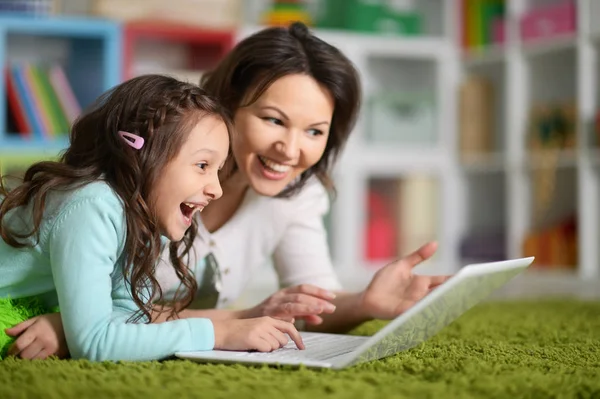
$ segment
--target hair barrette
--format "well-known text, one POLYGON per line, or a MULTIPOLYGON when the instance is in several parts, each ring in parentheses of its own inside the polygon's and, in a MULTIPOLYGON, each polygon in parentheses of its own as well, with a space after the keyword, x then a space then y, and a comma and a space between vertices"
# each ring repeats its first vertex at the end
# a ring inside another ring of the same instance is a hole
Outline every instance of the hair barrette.
POLYGON ((142 148, 144 144, 144 138, 140 136, 124 131, 118 131, 118 133, 128 145, 138 150, 142 148))

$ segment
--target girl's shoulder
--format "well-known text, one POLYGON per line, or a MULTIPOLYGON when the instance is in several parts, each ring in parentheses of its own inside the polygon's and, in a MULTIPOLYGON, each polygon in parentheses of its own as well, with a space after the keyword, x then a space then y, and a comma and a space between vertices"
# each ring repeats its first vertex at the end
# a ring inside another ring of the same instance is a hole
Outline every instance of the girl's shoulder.
POLYGON ((64 199, 68 202, 72 202, 80 200, 90 200, 95 199, 109 201, 115 203, 121 204, 121 201, 119 197, 109 184, 104 181, 99 180, 73 189, 64 193, 68 194, 64 199))
POLYGON ((105 181, 96 181, 68 190, 54 191, 50 193, 51 201, 57 211, 63 210, 75 204, 85 202, 93 202, 97 201, 109 205, 122 207, 122 202, 114 190, 105 181))
POLYGON ((49 193, 45 213, 45 217, 49 225, 53 225, 61 218, 75 211, 79 212, 88 211, 86 212, 102 213, 109 217, 121 219, 124 214, 124 208, 121 200, 114 190, 105 181, 96 181, 68 190, 55 190, 49 193))

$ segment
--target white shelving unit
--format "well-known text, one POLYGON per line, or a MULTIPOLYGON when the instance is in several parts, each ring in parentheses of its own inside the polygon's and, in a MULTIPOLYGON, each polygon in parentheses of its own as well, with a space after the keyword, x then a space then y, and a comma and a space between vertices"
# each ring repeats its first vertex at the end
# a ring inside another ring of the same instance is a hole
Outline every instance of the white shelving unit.
POLYGON ((461 217, 468 223, 476 223, 490 217, 491 222, 504 229, 507 238, 506 249, 508 257, 523 257, 523 242, 528 232, 535 228, 533 198, 534 183, 533 172, 542 168, 543 158, 531 154, 526 143, 530 107, 538 101, 575 101, 577 105, 577 144, 575 149, 561 151, 556 162, 556 179, 552 205, 543 220, 546 224, 555 223, 572 211, 576 216, 578 232, 578 260, 576 268, 565 269, 556 264, 530 272, 517 281, 506 291, 521 295, 563 294, 600 297, 600 266, 597 240, 600 236, 597 154, 592 139, 594 135, 593 122, 599 106, 598 95, 597 34, 592 32, 591 24, 600 14, 600 4, 594 0, 577 0, 577 34, 558 37, 550 37, 529 42, 522 41, 519 32, 519 19, 530 8, 553 0, 507 0, 507 41, 503 49, 495 46, 477 53, 463 54, 461 64, 462 76, 477 74, 486 76, 492 80, 497 90, 496 114, 499 118, 495 130, 498 151, 487 160, 480 160, 461 170, 462 191, 466 196, 461 203, 469 210, 475 208, 475 218, 461 217))

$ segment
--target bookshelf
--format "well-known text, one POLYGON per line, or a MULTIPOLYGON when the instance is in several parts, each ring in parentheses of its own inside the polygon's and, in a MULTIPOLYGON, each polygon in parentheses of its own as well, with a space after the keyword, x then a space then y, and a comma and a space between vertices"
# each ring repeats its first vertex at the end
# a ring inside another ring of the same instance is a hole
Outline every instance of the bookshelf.
MULTIPOLYGON (((27 131, 17 132, 10 119, 12 110, 7 97, 7 67, 17 65, 32 65, 41 69, 46 68, 58 67, 63 73, 79 107, 84 108, 91 104, 100 94, 120 82, 120 66, 121 44, 119 26, 111 21, 86 18, 30 17, 24 16, 18 17, 0 16, 0 63, 5 69, 0 84, 0 165, 3 171, 16 171, 39 159, 53 158, 68 145, 68 128, 46 134, 33 127, 27 131)), ((28 106, 35 118, 40 119, 48 107, 34 108, 40 105, 30 99, 39 97, 29 97, 28 106)), ((22 80, 26 91, 35 90, 31 80, 22 80)), ((59 112, 57 107, 51 112, 59 112)))
MULTIPOLYGON (((461 45, 461 81, 474 76, 487 78, 494 88, 491 105, 496 122, 492 124, 493 142, 499 146, 480 153, 478 166, 461 161, 461 179, 467 201, 462 202, 461 216, 467 214, 472 203, 487 204, 487 212, 496 212, 492 225, 504 232, 506 256, 513 257, 535 254, 538 258, 531 274, 536 280, 535 289, 544 292, 560 291, 559 285, 579 284, 579 288, 600 278, 597 243, 600 231, 598 227, 598 175, 595 166, 594 122, 598 109, 597 46, 592 22, 600 16, 600 9, 594 0, 559 1, 525 0, 506 0, 505 39, 501 44, 491 42, 466 49, 461 45), (549 140, 540 144, 538 135, 553 127, 555 132, 562 131, 555 125, 543 124, 558 112, 562 112, 561 124, 568 120, 568 138, 557 144, 549 140), (482 174, 488 187, 479 189, 482 174)), ((472 228, 467 217, 466 230, 472 228)))

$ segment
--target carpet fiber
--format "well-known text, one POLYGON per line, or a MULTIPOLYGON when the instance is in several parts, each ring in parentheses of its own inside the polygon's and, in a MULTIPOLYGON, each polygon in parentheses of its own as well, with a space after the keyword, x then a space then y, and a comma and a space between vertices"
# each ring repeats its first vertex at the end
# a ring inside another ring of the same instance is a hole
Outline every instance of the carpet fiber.
MULTIPOLYGON (((204 365, 178 360, 138 363, 92 363, 84 361, 24 361, 11 358, 0 362, 0 398, 77 398, 81 397, 128 398, 182 397, 225 398, 357 398, 424 397, 538 398, 553 397, 600 398, 600 302, 554 301, 487 303, 474 308, 431 340, 413 349, 384 360, 372 362, 341 371, 217 365, 204 365)), ((362 335, 372 334, 385 324, 371 321, 353 332, 362 335)))

